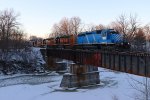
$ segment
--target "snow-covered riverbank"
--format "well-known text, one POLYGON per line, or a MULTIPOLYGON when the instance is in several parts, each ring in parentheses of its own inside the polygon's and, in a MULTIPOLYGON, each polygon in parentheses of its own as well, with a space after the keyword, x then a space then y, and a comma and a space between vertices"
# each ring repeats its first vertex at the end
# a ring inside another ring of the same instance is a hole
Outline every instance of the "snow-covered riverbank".
POLYGON ((54 73, 53 72, 54 76, 52 74, 50 75, 43 75, 39 76, 35 75, 36 76, 32 75, 19 76, 11 78, 4 78, 0 80, 0 98, 3 100, 84 100, 82 99, 89 100, 116 100, 115 98, 119 98, 117 100, 133 100, 135 96, 134 95, 137 91, 132 88, 130 84, 134 82, 133 81, 131 78, 131 77, 135 79, 140 81, 143 80, 143 77, 137 76, 119 72, 114 72, 104 69, 100 69, 101 72, 100 73, 101 84, 98 86, 90 87, 86 87, 78 89, 68 90, 63 90, 59 87, 62 77, 62 75, 57 75, 54 73), (6 83, 10 85, 3 87, 3 84, 6 83), (18 84, 11 84, 13 83, 17 82, 16 83, 18 84))
POLYGON ((9 74, 28 73, 32 73, 36 71, 43 71, 46 66, 45 66, 46 64, 40 51, 40 48, 37 48, 31 47, 29 48, 24 49, 17 51, 1 52, 0 53, 0 74, 4 74, 8 75, 9 74))

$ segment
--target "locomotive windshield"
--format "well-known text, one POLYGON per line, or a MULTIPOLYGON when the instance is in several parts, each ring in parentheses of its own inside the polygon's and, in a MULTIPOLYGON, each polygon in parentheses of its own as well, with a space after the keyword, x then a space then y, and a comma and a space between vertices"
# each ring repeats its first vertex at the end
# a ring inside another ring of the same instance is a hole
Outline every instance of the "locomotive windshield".
POLYGON ((98 34, 101 34, 102 30, 96 30, 97 35, 98 34))
POLYGON ((120 33, 116 31, 112 31, 109 33, 114 34, 118 34, 120 33))

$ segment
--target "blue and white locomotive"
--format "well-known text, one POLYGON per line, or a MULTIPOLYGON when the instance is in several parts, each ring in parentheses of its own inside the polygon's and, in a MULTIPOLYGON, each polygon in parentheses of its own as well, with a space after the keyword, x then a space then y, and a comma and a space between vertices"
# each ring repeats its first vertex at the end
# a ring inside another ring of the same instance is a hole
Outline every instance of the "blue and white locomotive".
POLYGON ((124 35, 120 34, 113 29, 105 29, 101 30, 88 32, 83 32, 78 35, 77 40, 77 44, 114 44, 118 43, 116 44, 121 43, 123 43, 123 36, 124 35))
POLYGON ((77 40, 77 44, 82 45, 98 45, 100 48, 100 46, 103 47, 105 46, 105 48, 108 47, 113 47, 118 48, 119 46, 119 49, 129 49, 130 47, 128 43, 126 42, 125 42, 123 34, 121 34, 113 29, 101 29, 103 30, 99 30, 88 32, 83 32, 79 34, 78 33, 77 40))

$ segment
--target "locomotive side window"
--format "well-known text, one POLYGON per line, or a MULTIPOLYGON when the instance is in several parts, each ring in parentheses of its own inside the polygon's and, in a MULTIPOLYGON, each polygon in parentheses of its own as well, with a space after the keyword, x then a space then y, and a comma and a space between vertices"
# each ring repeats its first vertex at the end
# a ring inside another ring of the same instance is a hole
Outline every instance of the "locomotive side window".
POLYGON ((106 34, 108 33, 104 32, 102 33, 102 37, 106 37, 106 34))

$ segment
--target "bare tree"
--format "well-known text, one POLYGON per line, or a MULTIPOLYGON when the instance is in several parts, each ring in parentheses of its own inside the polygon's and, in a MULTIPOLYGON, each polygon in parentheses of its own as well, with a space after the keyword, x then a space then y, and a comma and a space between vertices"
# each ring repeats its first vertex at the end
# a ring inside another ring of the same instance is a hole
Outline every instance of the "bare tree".
POLYGON ((122 33, 122 28, 118 22, 115 21, 111 23, 108 27, 114 29, 120 33, 122 33))
POLYGON ((96 25, 95 28, 97 30, 101 30, 106 28, 104 25, 100 24, 98 25, 96 25))
POLYGON ((80 32, 81 32, 82 28, 81 30, 81 19, 78 17, 72 17, 70 20, 70 26, 72 30, 72 33, 76 35, 80 32))
POLYGON ((138 32, 135 32, 135 35, 134 40, 137 45, 143 45, 141 44, 145 43, 145 41, 146 37, 144 32, 142 28, 140 28, 136 31, 138 32))
POLYGON ((52 30, 52 32, 50 36, 55 37, 65 35, 75 34, 76 36, 80 31, 81 33, 82 28, 81 27, 81 19, 78 17, 72 17, 71 19, 64 17, 66 18, 62 18, 60 22, 53 25, 52 30))
POLYGON ((141 51, 146 50, 145 48, 146 38, 145 34, 142 28, 140 28, 135 32, 134 33, 134 42, 133 40, 134 45, 134 49, 139 50, 143 50, 141 51))
POLYGON ((119 16, 116 20, 117 21, 112 22, 110 25, 111 28, 113 28, 119 32, 123 34, 125 40, 131 43, 134 41, 135 34, 137 31, 139 27, 139 23, 137 17, 137 15, 131 15, 128 17, 125 15, 123 14, 119 16))
POLYGON ((146 37, 147 40, 150 41, 150 24, 148 24, 143 27, 146 37))
POLYGON ((118 19, 116 21, 116 26, 118 24, 118 26, 117 27, 120 29, 117 31, 121 31, 121 33, 125 34, 129 33, 127 32, 129 25, 129 23, 126 16, 122 14, 123 15, 120 15, 118 19))
POLYGON ((149 53, 150 51, 150 24, 148 24, 144 26, 143 29, 144 32, 146 37, 146 49, 149 53))
POLYGON ((65 18, 62 19, 59 24, 60 26, 61 34, 66 35, 72 34, 71 33, 72 28, 71 30, 72 27, 70 27, 69 19, 65 17, 65 18))
POLYGON ((15 14, 13 10, 3 10, 5 11, 0 11, 0 37, 1 35, 0 40, 0 45, 1 49, 6 50, 10 49, 9 48, 9 43, 11 35, 13 30, 17 29, 19 25, 19 21, 18 23, 17 20, 18 14, 15 14))
POLYGON ((86 31, 90 31, 101 30, 107 28, 105 26, 101 24, 97 25, 91 24, 87 24, 85 30, 86 31))
POLYGON ((15 50, 16 50, 20 49, 25 48, 26 44, 26 42, 25 44, 26 40, 25 36, 26 36, 24 32, 25 31, 19 30, 14 30, 13 32, 12 30, 10 41, 12 41, 8 44, 11 44, 10 47, 15 50))
POLYGON ((139 23, 137 19, 137 15, 130 15, 129 22, 129 26, 127 36, 129 42, 130 40, 130 43, 134 40, 135 34, 138 29, 138 31, 141 30, 137 28, 139 28, 139 23))
POLYGON ((96 25, 92 24, 87 24, 85 30, 86 31, 92 31, 96 30, 96 25))
POLYGON ((55 37, 60 36, 62 32, 61 31, 60 25, 56 23, 55 23, 52 28, 52 32, 49 37, 55 37))

